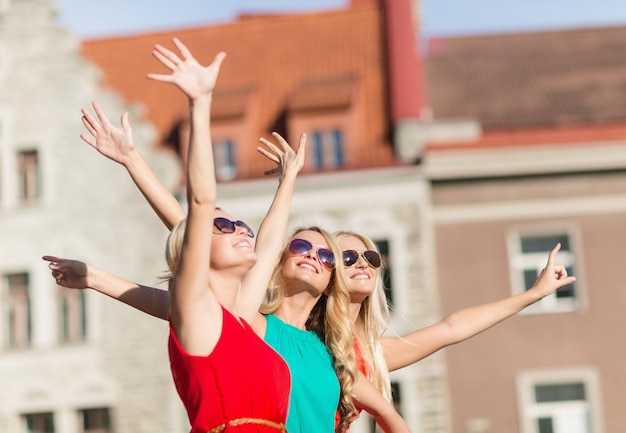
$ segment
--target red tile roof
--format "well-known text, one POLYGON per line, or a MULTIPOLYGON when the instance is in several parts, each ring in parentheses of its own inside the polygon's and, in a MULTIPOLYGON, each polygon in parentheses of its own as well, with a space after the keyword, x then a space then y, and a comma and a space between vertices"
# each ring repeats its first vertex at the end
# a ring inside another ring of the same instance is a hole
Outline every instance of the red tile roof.
POLYGON ((115 38, 85 41, 83 45, 84 54, 104 71, 103 85, 113 88, 129 102, 139 102, 145 105, 147 118, 155 124, 161 142, 165 141, 186 111, 187 102, 177 88, 145 79, 148 72, 163 72, 163 68, 151 55, 152 46, 157 43, 172 47, 171 39, 176 36, 187 45, 201 63, 208 64, 220 49, 227 53, 219 78, 214 105, 214 118, 242 115, 251 92, 258 98, 259 108, 249 135, 250 157, 255 160, 240 177, 261 176, 266 163, 256 155, 257 138, 262 136, 267 137, 290 104, 316 104, 311 93, 307 94, 307 85, 319 92, 314 98, 326 98, 326 105, 346 104, 346 77, 359 82, 360 97, 351 102, 360 104, 362 122, 359 126, 359 143, 352 143, 351 148, 358 147, 360 155, 347 168, 388 165, 394 161, 389 139, 385 75, 385 53, 381 10, 375 4, 339 10, 308 14, 246 16, 227 24, 115 38))
POLYGON ((484 129, 546 128, 560 126, 610 123, 626 121, 626 27, 599 28, 522 34, 505 34, 484 36, 431 39, 427 64, 428 99, 436 119, 471 118, 479 121, 484 129))
POLYGON ((298 88, 293 93, 289 100, 288 106, 294 110, 308 110, 332 108, 340 108, 349 106, 354 101, 354 90, 356 78, 352 76, 341 76, 339 77, 331 77, 321 80, 302 82, 298 88))
POLYGON ((573 144, 584 144, 602 142, 623 142, 626 138, 626 123, 608 124, 576 125, 571 125, 561 128, 550 127, 546 128, 524 129, 491 130, 474 140, 430 143, 427 147, 426 153, 469 148, 485 148, 531 146, 554 145, 560 145, 569 146, 573 144))

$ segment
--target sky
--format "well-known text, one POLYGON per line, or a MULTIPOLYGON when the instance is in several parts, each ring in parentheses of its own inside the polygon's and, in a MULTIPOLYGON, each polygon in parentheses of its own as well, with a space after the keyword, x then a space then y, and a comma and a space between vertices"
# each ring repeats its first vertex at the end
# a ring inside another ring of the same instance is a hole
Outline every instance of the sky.
MULTIPOLYGON (((195 0, 113 0, 100 1, 80 0, 53 0, 59 7, 58 22, 82 39, 127 35, 136 33, 174 29, 183 27, 221 23, 235 19, 239 13, 264 12, 300 12, 342 7, 348 4, 350 0, 225 0, 221 1, 195 0)), ((420 31, 425 36, 463 35, 559 29, 596 26, 626 25, 626 0, 422 0, 420 31)))

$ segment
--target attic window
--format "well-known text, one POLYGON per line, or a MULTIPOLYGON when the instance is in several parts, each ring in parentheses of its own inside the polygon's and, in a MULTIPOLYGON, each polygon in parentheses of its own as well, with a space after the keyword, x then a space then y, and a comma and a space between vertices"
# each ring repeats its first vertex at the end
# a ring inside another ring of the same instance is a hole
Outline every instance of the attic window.
POLYGON ((312 157, 312 164, 317 169, 332 169, 344 166, 343 135, 341 129, 332 129, 330 130, 315 130, 310 133, 313 148, 312 157))
POLYGON ((217 179, 223 181, 233 180, 237 175, 237 169, 234 150, 234 144, 232 140, 226 139, 221 140, 217 140, 213 143, 214 155, 215 171, 217 179))

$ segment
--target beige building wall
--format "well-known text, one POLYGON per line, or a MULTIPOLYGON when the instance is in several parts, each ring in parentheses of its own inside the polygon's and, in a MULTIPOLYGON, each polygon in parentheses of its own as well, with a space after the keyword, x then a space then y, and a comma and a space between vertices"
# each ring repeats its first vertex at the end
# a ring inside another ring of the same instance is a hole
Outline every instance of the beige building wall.
MULTIPOLYGON (((513 294, 519 285, 519 272, 515 268, 520 235, 563 233, 568 234, 576 277, 576 306, 568 311, 539 311, 534 306, 478 336, 446 350, 453 432, 536 432, 536 408, 532 407, 533 383, 564 383, 581 380, 586 384, 586 405, 580 404, 588 420, 589 430, 569 429, 555 431, 620 432, 626 422, 621 405, 626 376, 621 360, 626 352, 618 337, 625 323, 623 318, 626 245, 626 174, 623 159, 625 144, 616 142, 577 147, 563 145, 560 152, 551 148, 552 158, 544 160, 545 148, 538 146, 533 150, 511 150, 457 151, 433 156, 429 170, 432 177, 437 266, 442 312, 446 314, 466 307, 495 301, 513 294), (499 170, 508 165, 509 177, 499 170)), ((580 416, 573 403, 564 412, 562 426, 580 416)), ((557 262, 565 260, 567 253, 561 253, 557 262)))

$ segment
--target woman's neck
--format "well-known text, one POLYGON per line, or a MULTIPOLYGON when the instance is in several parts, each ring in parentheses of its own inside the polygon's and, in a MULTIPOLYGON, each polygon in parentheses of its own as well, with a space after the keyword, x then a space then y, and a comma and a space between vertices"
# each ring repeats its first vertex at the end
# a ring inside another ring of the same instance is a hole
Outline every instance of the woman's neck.
POLYGON ((300 293, 295 295, 284 297, 278 309, 273 313, 279 318, 286 323, 300 329, 306 329, 306 324, 313 308, 318 301, 321 295, 316 298, 311 297, 309 293, 300 293))
POLYGON ((349 305, 349 311, 351 323, 352 324, 356 323, 362 304, 359 302, 351 301, 349 305))

